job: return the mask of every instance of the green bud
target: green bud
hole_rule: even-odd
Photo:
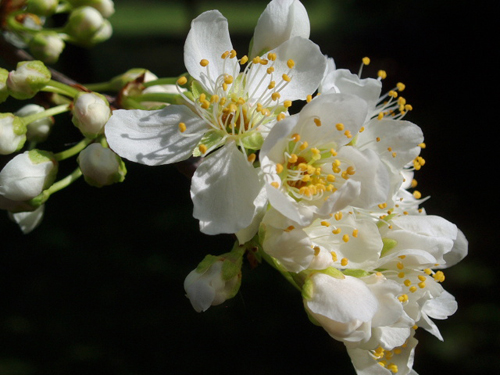
[[[36,60],[32,61],[24,61],[17,64],[16,70],[10,72],[7,81],[8,92],[13,97],[19,100],[23,100],[31,98],[41,89],[47,85],[51,78],[51,74],[42,61]]]
[[[93,143],[79,153],[77,160],[85,180],[90,186],[101,187],[113,184],[118,182],[122,182],[125,178],[126,170],[125,165],[120,157],[108,148],[104,148],[100,143]]]
[[[9,73],[6,69],[0,68],[0,103],[4,102],[6,100],[9,95],[7,87],[7,81]]]
[[[65,28],[65,32],[73,38],[74,38],[77,43],[85,45],[92,44],[91,40],[101,28],[104,24],[104,20],[100,12],[95,9],[94,7],[84,6],[75,9],[71,13]]]
[[[29,48],[34,57],[47,63],[52,64],[57,61],[65,46],[64,42],[57,32],[39,32],[30,40],[29,44]]]
[[[41,16],[50,16],[55,13],[57,7],[60,0],[27,0],[27,12],[35,14]]]

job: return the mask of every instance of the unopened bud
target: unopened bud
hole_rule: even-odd
[[[7,80],[9,72],[6,69],[0,68],[0,103],[4,102],[7,98],[9,95],[7,88]]]
[[[97,93],[82,93],[77,96],[72,110],[73,116],[72,120],[75,126],[79,128],[83,135],[89,138],[95,138],[103,133],[104,127],[111,114],[108,102],[103,96]]]
[[[27,0],[27,12],[35,14],[41,16],[50,16],[55,13],[57,7],[60,0]]]
[[[45,63],[52,64],[57,61],[65,46],[65,44],[61,37],[55,32],[39,32],[30,40],[29,44],[29,48],[34,57],[45,62]]]
[[[126,171],[125,165],[119,156],[111,150],[98,143],[93,143],[80,152],[77,160],[85,180],[90,186],[101,187],[123,181],[125,177]]]
[[[118,91],[125,87],[129,83],[134,81],[140,77],[143,76],[141,83],[152,81],[159,78],[154,74],[148,70],[143,68],[133,68],[122,74],[111,79],[110,84],[112,90]]]
[[[109,39],[112,35],[112,28],[111,24],[108,20],[104,19],[102,25],[96,33],[90,38],[88,43],[91,45],[97,44],[105,41]]]
[[[17,64],[16,70],[10,72],[7,81],[8,92],[13,97],[19,100],[23,100],[31,98],[41,89],[47,85],[51,78],[51,73],[41,61],[36,60],[32,61],[24,61]]]
[[[114,4],[112,0],[67,0],[73,7],[77,7],[88,6],[92,7],[96,9],[100,12],[103,17],[108,18],[113,14],[115,10],[114,8]]]
[[[194,271],[188,274],[184,283],[184,288],[189,299],[195,311],[200,312],[205,311],[211,306],[215,306],[221,304],[227,300],[234,297],[237,293],[241,284],[241,267],[242,261],[241,254],[234,257],[234,253],[228,253],[227,256],[217,256],[207,255]]]
[[[52,117],[46,117],[33,121],[26,125],[27,130],[26,135],[28,141],[35,142],[42,142],[47,139],[53,125],[54,121]],[[15,115],[20,117],[24,117],[43,112],[45,109],[44,107],[34,104],[28,104],[23,107],[14,113]]]
[[[78,42],[82,44],[87,44],[101,28],[103,25],[104,19],[100,12],[92,7],[85,6],[74,9],[71,13],[68,20],[65,31]]]
[[[34,149],[36,150],[27,151],[16,156],[6,164],[0,173],[0,194],[6,198],[15,201],[27,201],[37,196],[44,190],[51,186],[55,179],[57,172],[57,162],[51,153]]]
[[[0,155],[8,155],[20,150],[23,146],[26,140],[26,127],[19,117],[16,116],[11,113],[0,113]]]

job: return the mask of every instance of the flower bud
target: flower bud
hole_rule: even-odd
[[[112,28],[111,24],[108,20],[104,19],[102,25],[96,33],[89,39],[88,43],[91,45],[97,44],[103,42],[107,40],[111,37],[112,33]]]
[[[99,11],[104,18],[108,18],[113,15],[115,10],[114,8],[114,4],[112,0],[67,0],[73,7],[77,7],[88,6],[92,7]]]
[[[47,139],[53,125],[54,121],[52,117],[46,117],[33,121],[26,125],[27,130],[26,135],[28,141],[35,142],[42,142]],[[34,104],[28,104],[23,107],[14,113],[15,115],[20,117],[24,117],[39,113],[45,111],[44,107]]]
[[[10,113],[4,113],[0,115],[0,155],[7,155],[15,152],[20,150],[23,146],[26,140],[26,127],[20,118]]]
[[[22,100],[31,98],[41,89],[47,85],[51,78],[51,73],[41,61],[36,60],[32,61],[24,61],[17,64],[16,70],[10,72],[7,81],[8,91],[11,96],[19,100]]]
[[[189,299],[195,311],[199,312],[206,311],[209,307],[221,304],[228,299],[234,297],[237,293],[241,284],[241,264],[242,260],[241,256],[232,257],[230,252],[227,257],[207,255],[194,271],[188,274],[184,283],[184,288]]]
[[[159,78],[153,73],[146,69],[140,68],[133,68],[122,74],[111,79],[110,84],[112,90],[118,91],[125,87],[129,83],[133,82],[142,76],[141,82],[146,82],[153,81]]]
[[[79,128],[83,135],[89,138],[95,138],[104,132],[104,126],[111,115],[111,112],[107,100],[101,95],[97,93],[80,93],[77,97],[74,103],[74,106],[72,110],[73,116],[72,120],[75,126]]]
[[[44,190],[51,186],[55,179],[57,172],[57,162],[51,153],[44,151],[34,149],[23,153],[16,156],[6,164],[0,173],[0,194],[6,198],[15,201],[27,201],[37,196]]]
[[[66,26],[65,31],[79,43],[82,44],[88,44],[91,38],[100,30],[103,25],[104,19],[100,12],[94,8],[89,6],[85,6],[74,9],[71,13]]]
[[[65,44],[61,37],[55,32],[41,32],[36,34],[29,42],[29,48],[34,57],[47,63],[52,64],[56,62],[65,46]]]
[[[80,153],[77,160],[86,182],[91,186],[100,187],[123,181],[125,177],[126,171],[125,165],[119,156],[108,148],[104,148],[100,143],[93,143],[83,150]]]
[[[4,102],[7,98],[9,95],[7,88],[7,83],[8,73],[9,73],[6,69],[0,68],[0,103]]]
[[[55,13],[57,7],[60,0],[27,0],[27,12],[35,14],[41,16],[50,16]]]

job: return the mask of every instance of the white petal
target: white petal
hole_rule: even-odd
[[[207,124],[187,107],[182,105],[172,105],[163,109],[151,111],[139,110],[115,110],[105,127],[105,134],[111,149],[128,160],[148,165],[159,165],[172,163],[184,160],[191,156],[194,149],[208,128]],[[186,133],[181,133],[178,126],[180,122],[186,123]]]
[[[225,73],[230,74],[234,74],[235,69],[239,73],[239,65],[236,58],[228,59],[222,59],[221,55],[225,52],[233,49],[229,33],[227,20],[218,10],[212,10],[203,13],[192,21],[190,30],[186,39],[184,50],[184,62],[189,74],[199,81],[205,84],[206,88],[210,88],[209,82],[214,82],[218,76]],[[202,67],[200,63],[202,59],[208,60],[210,64],[206,67]],[[206,76],[207,68],[210,74],[210,79]]]
[[[191,284],[185,288],[187,295],[190,300],[193,307],[197,312],[203,312],[207,310],[211,305],[215,297],[215,291],[213,287],[212,287],[202,280],[198,280]]]
[[[244,155],[239,151],[234,142],[230,142],[204,160],[197,169],[192,179],[191,188],[191,195],[194,205],[194,217],[200,220],[200,228],[202,232],[207,234],[234,233],[250,225],[255,213],[254,202],[261,189],[257,170],[249,164]]]
[[[250,55],[250,59],[266,51],[270,51],[294,36],[300,36],[305,38],[309,38],[310,30],[310,25],[308,15],[304,6],[298,0],[275,0],[270,2],[258,20],[254,33],[252,49]]]
[[[273,76],[278,86],[282,79],[283,74],[288,74],[292,80],[280,92],[282,101],[287,100],[305,100],[308,95],[313,94],[318,87],[323,77],[324,72],[326,68],[326,59],[316,44],[307,39],[300,37],[295,37],[282,44],[277,48],[271,51],[277,55],[277,59],[274,63],[274,71]],[[251,72],[253,77],[247,87],[252,99],[257,100],[264,92],[269,93],[267,85],[260,85],[261,79],[270,76],[266,73],[266,69],[261,69],[255,70],[259,67],[254,66]],[[291,58],[295,63],[295,67],[291,71],[287,64]]]
[[[466,256],[468,252],[468,242],[463,232],[457,229],[457,237],[455,240],[452,250],[445,254],[443,257],[446,263],[441,266],[436,268],[445,268],[450,267],[456,264],[462,260]]]
[[[29,233],[39,226],[43,218],[45,205],[41,205],[40,207],[33,211],[28,212],[8,213],[12,220],[13,220],[17,223],[24,234],[28,234]]]

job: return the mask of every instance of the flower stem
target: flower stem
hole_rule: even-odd
[[[49,109],[39,113],[37,113],[23,117],[21,117],[21,119],[25,125],[40,119],[56,115],[65,112],[69,110],[69,105],[67,104],[63,104]]]
[[[169,77],[167,78],[161,78],[143,83],[144,87],[149,87],[157,85],[164,85],[171,84],[175,85],[178,79],[178,77]]]
[[[89,144],[93,142],[93,140],[88,138],[84,138],[84,139],[74,146],[64,151],[55,154],[54,156],[57,161],[61,161],[69,158],[77,154],[81,151]]]
[[[74,98],[80,91],[77,89],[73,87],[67,85],[63,83],[58,82],[54,80],[50,80],[48,84],[41,90],[43,91],[52,92],[65,95]]]
[[[79,178],[82,174],[80,168],[76,168],[71,174],[53,184],[47,189],[37,196],[28,201],[28,205],[29,204],[35,207],[39,207],[47,201],[52,194],[68,186]]]

